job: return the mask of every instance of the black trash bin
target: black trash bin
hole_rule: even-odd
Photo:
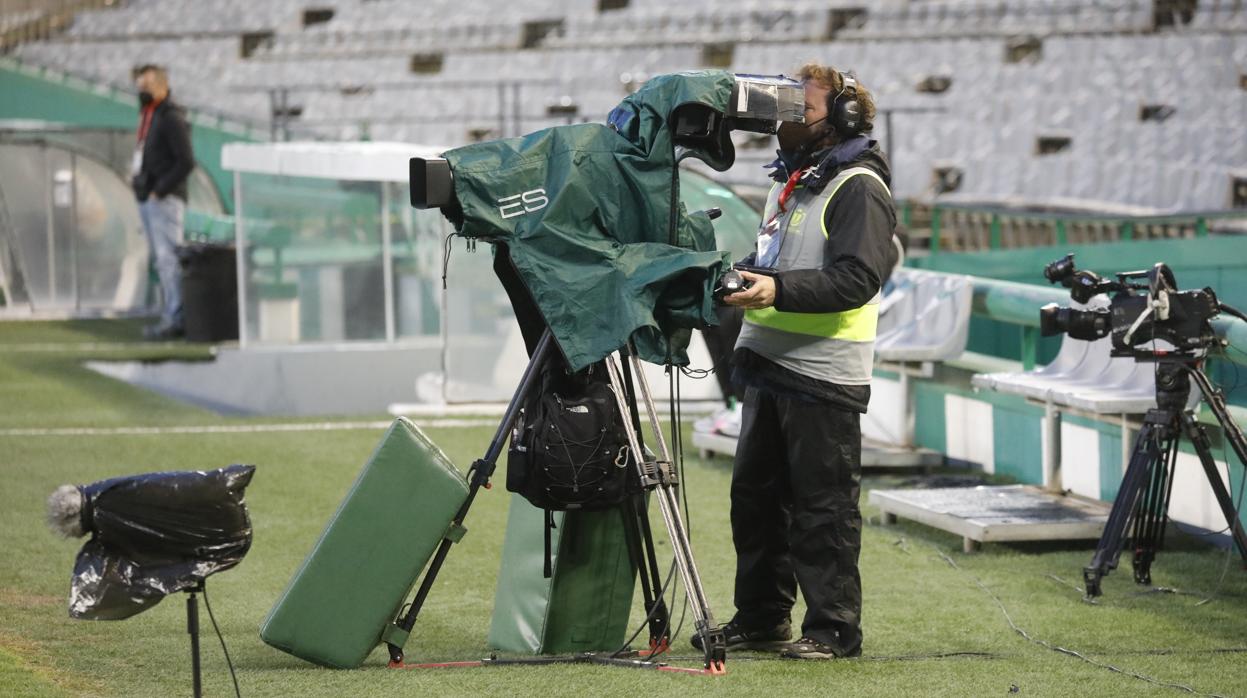
[[[192,243],[177,248],[182,277],[181,283],[185,339],[196,342],[215,342],[239,339],[235,247],[231,244],[209,243]]]

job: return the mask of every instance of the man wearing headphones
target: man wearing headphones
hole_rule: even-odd
[[[858,565],[861,538],[860,491],[860,414],[867,411],[880,287],[897,259],[892,237],[897,220],[889,189],[890,169],[876,141],[869,138],[875,109],[871,95],[849,74],[812,62],[798,71],[805,88],[805,124],[784,123],[778,133],[780,148],[754,254],[741,263],[752,268],[741,273],[752,286],[725,298],[726,303],[746,309],[745,320],[733,357],[733,379],[745,389],[742,427],[736,454],[731,491],[731,524],[737,559],[734,618],[724,627],[729,649],[779,650],[788,658],[826,659],[861,655],[861,584]],[[791,611],[799,587],[807,606],[799,640],[791,642]]]

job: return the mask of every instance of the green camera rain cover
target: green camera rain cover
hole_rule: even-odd
[[[549,128],[522,137],[475,144],[446,151],[459,207],[446,212],[460,235],[506,245],[515,267],[573,371],[588,366],[633,340],[639,357],[652,363],[686,365],[686,350],[693,328],[716,324],[712,295],[719,276],[731,265],[726,252],[716,250],[711,220],[702,212],[689,213],[680,201],[673,116],[678,108],[698,105],[723,115],[733,90],[734,76],[725,70],[658,76],[628,97],[611,113],[608,124],[587,123]],[[729,143],[689,148],[689,154],[720,170],[730,166],[734,154]]]

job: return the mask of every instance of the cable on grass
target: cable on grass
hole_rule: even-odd
[[[1120,668],[1091,658],[1075,650],[1063,647],[1033,636],[1015,623],[1006,607],[998,596],[978,578],[959,567],[953,559],[942,550],[932,545],[937,554],[952,568],[970,577],[976,586],[993,600],[1001,611],[1010,628],[1030,642],[1055,652],[1077,658],[1094,666],[1159,686],[1177,689],[1193,695],[1209,698],[1226,698],[1218,694],[1202,692],[1188,685],[1168,682],[1129,670]]]
[[[235,692],[237,698],[241,698],[241,695],[234,668],[221,632],[215,619],[209,600],[205,584],[201,589],[206,609],[223,651],[232,680]]]

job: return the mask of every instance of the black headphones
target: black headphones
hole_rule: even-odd
[[[827,104],[828,120],[833,130],[843,138],[849,138],[857,135],[864,131],[867,126],[863,118],[861,107],[857,97],[858,86],[855,76],[850,72],[841,72],[842,87],[840,91],[833,96],[829,96]]]

